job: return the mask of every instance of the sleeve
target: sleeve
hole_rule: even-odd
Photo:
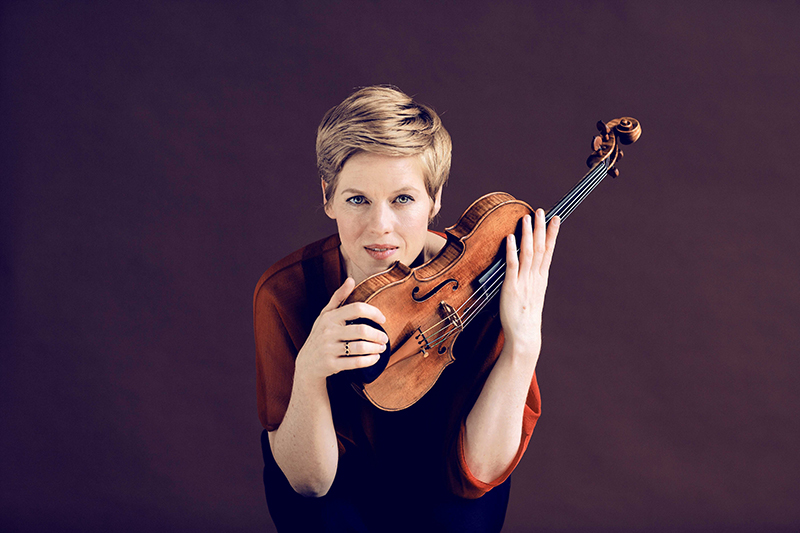
[[[527,448],[536,423],[541,413],[541,400],[535,373],[528,391],[523,417],[522,430],[519,448],[516,455],[507,469],[496,479],[488,484],[476,478],[471,472],[467,464],[464,451],[465,422],[466,418],[462,419],[456,443],[455,460],[457,467],[457,476],[451,476],[451,486],[455,494],[464,498],[475,499],[480,497],[493,488],[501,484],[509,477],[520,461]]]
[[[259,283],[254,294],[254,328],[256,352],[257,398],[258,413],[262,426],[269,431],[277,429],[284,417],[291,395],[297,349],[277,308],[274,297],[263,283]]]

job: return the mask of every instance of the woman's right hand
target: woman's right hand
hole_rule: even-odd
[[[338,372],[369,366],[377,362],[388,340],[383,332],[373,327],[347,323],[362,317],[379,324],[385,323],[385,316],[375,307],[365,303],[354,303],[339,307],[354,289],[355,281],[349,277],[333,295],[316,320],[306,341],[297,355],[291,397],[283,420],[278,428],[269,433],[269,442],[276,461],[294,490],[301,495],[318,497],[328,493],[336,475],[339,454],[325,378]]]
[[[365,318],[382,325],[386,319],[379,309],[366,303],[358,302],[339,307],[356,286],[353,278],[348,277],[344,283],[333,295],[316,320],[308,337],[297,357],[296,364],[296,372],[308,378],[324,379],[341,371],[367,367],[377,363],[389,340],[384,332],[365,324],[348,324],[348,322],[360,318]]]

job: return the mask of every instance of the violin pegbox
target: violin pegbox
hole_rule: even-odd
[[[608,175],[614,178],[618,176],[619,172],[614,165],[624,155],[619,145],[628,145],[637,141],[641,134],[641,127],[638,121],[631,117],[622,117],[606,122],[598,121],[597,128],[600,134],[594,137],[592,141],[592,153],[587,160],[587,164],[591,169],[602,163],[606,165]]]

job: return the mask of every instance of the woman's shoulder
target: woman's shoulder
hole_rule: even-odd
[[[310,273],[308,268],[323,270],[326,264],[333,261],[338,262],[338,248],[341,243],[337,233],[307,245],[293,252],[276,262],[263,273],[256,286],[254,297],[254,304],[261,298],[275,298],[282,300],[287,297],[296,296],[297,291],[302,290],[305,286],[304,280]]]

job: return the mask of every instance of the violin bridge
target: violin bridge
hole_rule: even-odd
[[[416,333],[414,337],[420,348],[420,350],[424,358],[428,358],[428,350],[429,346],[428,341],[421,327],[417,327]]]

